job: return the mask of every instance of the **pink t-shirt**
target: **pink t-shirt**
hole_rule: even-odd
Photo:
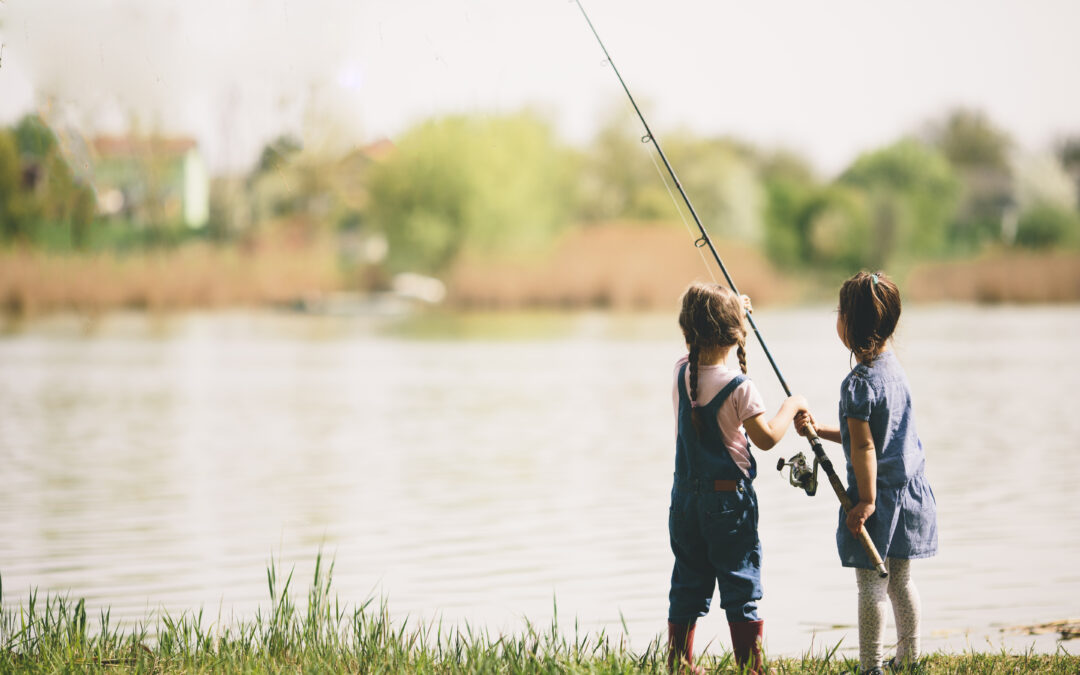
[[[746,380],[735,389],[717,411],[717,421],[726,445],[733,460],[745,475],[749,475],[750,460],[749,449],[742,425],[745,420],[765,412],[763,399],[752,381]],[[723,365],[698,366],[697,401],[702,405],[706,404],[740,373]],[[681,367],[688,362],[688,355],[683,357],[676,363],[673,376],[673,406],[677,419],[679,401],[678,374]],[[682,384],[685,392],[689,393],[689,369],[688,367]]]

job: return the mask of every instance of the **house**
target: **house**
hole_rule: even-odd
[[[153,225],[182,224],[192,228],[202,228],[208,221],[210,183],[208,171],[194,139],[182,137],[168,137],[98,136],[90,141],[90,154],[93,167],[93,180],[98,198],[98,210],[103,215],[128,219],[136,223]]]

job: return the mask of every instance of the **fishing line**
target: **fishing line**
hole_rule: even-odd
[[[676,211],[684,225],[692,241],[696,241],[693,231],[682,209],[671,188],[667,178],[654,157],[653,153],[648,152],[646,153],[653,165],[671,200]],[[711,279],[715,283],[719,283],[700,246],[695,245],[703,264]],[[641,143],[646,144],[652,142],[651,137],[647,135],[641,138]],[[614,64],[609,59],[605,59],[601,65],[604,66],[611,65],[614,69]]]
[[[573,0],[581,12],[604,54],[607,63],[615,74],[642,124],[646,133],[641,140],[652,144],[664,165],[688,210],[697,225],[700,235],[693,243],[699,249],[707,246],[731,290],[737,295],[741,294],[729,273],[676,174],[646,120],[618,69],[580,1]],[[752,316],[747,312],[745,316],[765,354],[782,388],[789,397],[792,393]]]
[[[604,54],[607,63],[615,74],[642,124],[646,133],[641,139],[643,143],[651,143],[659,156],[697,226],[700,233],[694,244],[699,250],[704,247],[708,248],[729,286],[736,295],[741,295],[672,167],[594,26],[580,0],[573,0],[581,12]],[[825,472],[833,489],[845,512],[850,511],[854,505],[843,484],[837,475],[813,427],[808,427],[809,433],[807,438],[815,456],[813,481],[815,489],[810,489],[810,478],[801,473],[791,476],[791,484],[797,484],[797,479],[804,480],[806,484],[796,486],[803,487],[811,496],[816,489],[816,470],[819,465]],[[791,396],[791,391],[752,316],[748,310],[745,316],[786,395]],[[886,577],[887,573],[883,561],[864,526],[856,536],[880,577]],[[783,468],[785,461],[781,458],[778,470]],[[795,457],[790,464],[797,463],[799,457]]]
[[[692,229],[669,184],[654,156],[650,151],[646,153],[650,159],[668,193],[670,198],[692,241],[696,239]],[[713,283],[719,284],[719,283],[712,268],[708,263],[701,246],[694,245]],[[649,140],[643,138],[642,141],[648,144]]]

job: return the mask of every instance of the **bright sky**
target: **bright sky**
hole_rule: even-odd
[[[582,142],[613,112],[627,109],[623,93],[574,2],[559,0],[0,0],[0,123],[9,123],[28,111],[47,108],[52,116],[81,131],[162,130],[196,136],[214,169],[251,167],[263,143],[287,130],[298,134],[310,145],[365,142],[396,135],[420,119],[452,112],[513,112],[527,105],[545,113],[568,141]],[[1027,150],[1042,151],[1064,133],[1080,134],[1080,38],[1080,2],[1069,0],[911,0],[887,3],[868,0],[708,1],[581,0],[658,136],[682,125],[702,134],[733,135],[768,146],[784,145],[805,154],[824,172],[840,171],[858,152],[893,140],[960,104],[983,109]]]

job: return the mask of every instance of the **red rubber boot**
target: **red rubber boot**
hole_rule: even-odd
[[[668,669],[670,673],[688,673],[692,675],[704,675],[704,670],[693,664],[693,643],[696,624],[678,624],[668,621]]]
[[[732,646],[736,664],[740,669],[746,668],[746,672],[756,675],[765,675],[762,659],[761,646],[763,634],[763,620],[756,621],[729,622]]]

